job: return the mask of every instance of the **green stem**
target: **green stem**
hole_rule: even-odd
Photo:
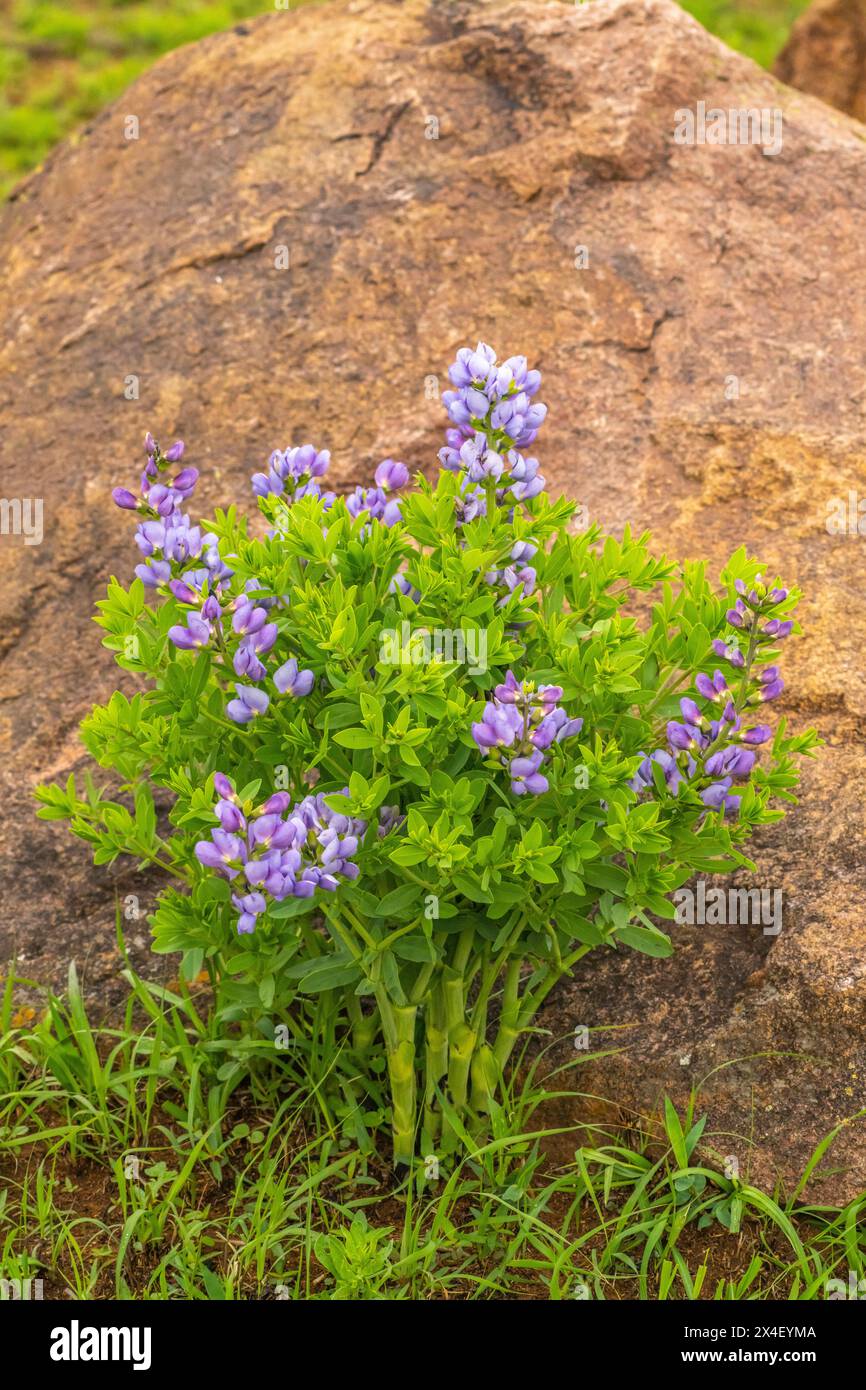
[[[431,1143],[435,1143],[440,1133],[442,1115],[437,1103],[436,1091],[447,1075],[449,1058],[446,1006],[441,978],[430,992],[425,1013],[425,1109],[424,1130]]]
[[[415,1041],[415,1025],[417,1010],[415,1006],[392,1005],[388,1000],[393,1032],[393,1046],[388,1046],[388,1065],[392,1103],[393,1158],[395,1166],[399,1164],[412,1165],[415,1153],[416,1108],[417,1101]]]
[[[489,1115],[491,1108],[491,1101],[495,1096],[501,1074],[501,1069],[498,1064],[493,1049],[484,1041],[475,1051],[471,1065],[472,1088],[471,1095],[471,1107],[477,1115]]]
[[[470,1065],[478,1035],[466,1023],[463,976],[453,969],[446,969],[443,973],[443,986],[449,1049],[448,1086],[450,1098],[458,1113],[466,1109]]]
[[[506,971],[499,1027],[493,1050],[493,1056],[497,1066],[501,1072],[519,1036],[520,1018],[520,1007],[519,986],[521,963],[520,958],[515,955],[509,963]]]
[[[347,1008],[351,1025],[353,1050],[360,1059],[368,1052],[374,1041],[379,1024],[378,1009],[366,1015],[356,994],[350,993],[347,998]]]

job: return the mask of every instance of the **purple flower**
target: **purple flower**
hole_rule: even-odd
[[[377,829],[378,838],[382,838],[396,829],[405,822],[405,816],[402,815],[398,806],[384,806],[379,807],[379,823]]]
[[[229,779],[221,772],[216,772],[214,775],[214,787],[221,799],[231,800],[235,799],[235,793],[233,785]]]
[[[667,751],[659,749],[644,758],[629,785],[639,796],[645,789],[654,789],[653,764],[658,764],[662,770],[668,790],[674,795],[678,795],[680,786],[684,779],[692,777],[696,770],[696,764],[690,756],[686,761],[686,768],[682,768],[674,755]]]
[[[314,671],[308,669],[300,670],[296,658],[291,658],[278,668],[273,677],[274,683],[280,693],[298,697],[306,696],[311,692],[315,679]]]
[[[537,695],[543,706],[548,707],[557,705],[563,697],[563,688],[559,686],[549,685],[542,685],[538,687]]]
[[[700,727],[704,721],[703,715],[695,702],[688,697],[683,697],[680,702],[681,711],[686,722],[688,724]]]
[[[136,510],[139,505],[139,500],[127,489],[118,487],[112,490],[112,497],[117,506],[125,509]]]
[[[252,720],[258,715],[267,711],[269,704],[269,697],[267,693],[257,688],[244,685],[236,684],[235,688],[239,697],[229,702],[226,712],[231,719],[240,724],[246,724]]]
[[[249,934],[255,931],[256,917],[266,911],[266,900],[260,892],[253,892],[242,896],[233,895],[232,902],[239,912],[237,930],[239,934]]]
[[[254,931],[256,918],[266,911],[270,899],[281,901],[288,897],[310,898],[317,888],[330,892],[336,891],[341,879],[355,879],[360,871],[354,860],[367,827],[365,822],[329,810],[322,795],[307,797],[293,807],[288,792],[275,792],[261,805],[248,825],[229,779],[220,773],[214,774],[214,788],[219,796],[215,809],[221,827],[212,830],[210,840],[199,841],[194,850],[200,863],[233,880],[242,871],[252,892],[234,895],[233,902],[239,914],[238,931],[245,934]],[[394,825],[403,820],[394,807]]]
[[[747,611],[742,599],[737,599],[735,606],[726,612],[726,618],[729,623],[734,626],[740,628],[744,626]]]
[[[579,733],[583,726],[583,719],[570,717],[558,706],[564,692],[560,686],[542,685],[537,690],[531,682],[519,682],[513,671],[509,669],[503,682],[495,687],[493,701],[486,704],[482,721],[472,724],[472,735],[480,750],[489,754],[493,760],[501,759],[500,748],[513,748],[515,755],[511,760],[512,790],[519,795],[546,790],[548,786],[547,778],[540,771],[546,751],[554,744]]]
[[[396,491],[405,486],[409,479],[409,471],[402,462],[386,459],[381,462],[375,471],[374,478],[377,487],[386,491]]]
[[[494,695],[497,700],[504,704],[515,704],[522,695],[523,688],[514,675],[513,671],[508,669],[504,683],[495,686]]]
[[[357,518],[366,513],[374,520],[379,521],[388,528],[401,522],[400,498],[389,498],[380,487],[364,488],[357,487],[353,493],[346,496],[346,506],[353,518]]]
[[[512,746],[518,734],[524,730],[524,720],[514,706],[496,704],[488,702],[485,707],[482,721],[473,723],[471,732],[479,749],[483,751],[493,747]]]
[[[212,838],[208,841],[199,841],[195,846],[194,853],[201,863],[207,867],[214,868],[228,877],[235,877],[246,858],[246,852],[242,841],[238,835],[225,831],[221,828],[212,831]]]
[[[225,831],[232,833],[246,829],[246,820],[238,805],[234,801],[222,799],[216,803],[215,812],[220,821],[221,828]]]
[[[539,771],[543,761],[543,755],[541,751],[537,751],[529,756],[519,756],[510,760],[509,771],[511,778],[511,791],[517,795],[522,795],[528,792],[535,795],[541,794],[549,789],[549,782]]]
[[[183,441],[178,440],[166,451],[165,458],[167,462],[178,462],[182,457],[184,452],[185,446]]]
[[[710,810],[721,810],[725,813],[729,811],[733,812],[739,810],[742,798],[738,795],[728,793],[731,785],[731,778],[727,777],[721,781],[714,783],[701,793],[701,800]]]
[[[698,674],[695,681],[696,689],[707,699],[715,701],[726,701],[728,697],[728,689],[725,677],[721,671],[716,670],[712,679],[702,673]]]
[[[180,472],[173,480],[172,485],[173,489],[185,497],[189,497],[194,489],[199,476],[198,470],[193,467],[187,467]]]
[[[747,777],[753,769],[756,759],[756,754],[750,750],[736,745],[731,745],[710,755],[705,764],[705,770],[708,775],[714,776]]]
[[[741,736],[743,742],[752,745],[759,745],[769,740],[772,736],[772,731],[769,726],[764,726],[758,725],[744,732]]]
[[[723,658],[736,668],[743,668],[745,664],[745,659],[743,653],[735,643],[728,645],[723,639],[715,639],[712,643],[712,647],[715,654]]]
[[[180,625],[174,625],[169,630],[169,637],[177,648],[186,650],[202,648],[209,645],[211,637],[211,628],[210,623],[194,613],[188,613],[186,626]]]
[[[253,491],[259,497],[287,494],[290,502],[295,501],[308,493],[320,497],[329,505],[333,498],[333,494],[322,494],[317,482],[327,472],[330,461],[330,454],[328,450],[318,451],[314,446],[307,444],[284,451],[276,450],[271,454],[267,473],[259,472],[253,475],[252,482]]]
[[[236,650],[233,657],[233,668],[236,675],[251,681],[259,681],[265,678],[267,673],[266,668],[260,659],[253,644],[255,640],[254,635],[243,639]]]
[[[235,613],[232,622],[233,631],[240,636],[255,632],[263,627],[267,620],[267,610],[263,607],[256,607],[245,597],[236,601]]]
[[[669,721],[667,725],[667,733],[668,741],[672,748],[691,752],[701,750],[705,745],[705,739],[697,727],[686,724],[681,724],[675,721]]]
[[[768,701],[775,698],[781,693],[784,688],[784,680],[778,679],[767,684],[762,685],[758,693],[758,697],[759,701]]]
[[[389,593],[400,594],[410,598],[413,602],[418,603],[421,597],[420,591],[414,588],[406,576],[402,574],[396,574],[392,579],[389,585]]]
[[[536,729],[530,735],[532,744],[538,749],[547,749],[554,741],[559,743],[565,739],[579,733],[583,726],[583,718],[570,719],[562,708],[554,708],[542,718]]]
[[[148,587],[155,588],[162,584],[167,584],[171,576],[171,564],[166,561],[154,561],[149,564],[136,566],[134,572],[143,582]]]

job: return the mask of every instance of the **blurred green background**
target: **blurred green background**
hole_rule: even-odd
[[[232,25],[240,19],[276,8],[272,0],[65,0],[0,0],[0,196],[5,196],[20,177],[37,165],[58,140],[98,112],[162,53]],[[769,68],[807,0],[685,0],[684,7],[721,40]],[[291,0],[292,9],[305,0]]]

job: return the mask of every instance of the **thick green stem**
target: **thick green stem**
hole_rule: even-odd
[[[347,1004],[347,1010],[350,1018],[353,1050],[359,1058],[364,1057],[374,1042],[379,1026],[379,1016],[377,1008],[366,1015],[363,1011],[360,999],[352,992],[348,997]]]
[[[436,1091],[447,1075],[449,1056],[446,1008],[442,984],[439,980],[430,993],[425,1016],[426,1049],[425,1060],[425,1118],[424,1127],[426,1135],[432,1143],[439,1137],[442,1117],[437,1104]]]
[[[491,1102],[495,1095],[499,1082],[501,1070],[495,1058],[494,1050],[484,1041],[475,1051],[471,1065],[472,1090],[471,1095],[471,1105],[477,1115],[489,1115],[491,1110]]]
[[[505,981],[499,1027],[492,1054],[501,1073],[520,1033],[520,1007],[519,986],[521,962],[519,957],[514,957],[508,964]]]
[[[448,1087],[450,1098],[458,1113],[466,1108],[470,1067],[478,1035],[466,1022],[463,976],[448,968],[443,973],[443,985],[449,1048]]]
[[[383,1009],[380,997],[380,1008],[385,1029],[388,1067],[391,1090],[393,1151],[394,1164],[411,1165],[414,1159],[416,1120],[416,1060],[415,1037],[416,1007],[395,1005],[389,1001],[387,1010]],[[386,1012],[389,1020],[385,1026]]]

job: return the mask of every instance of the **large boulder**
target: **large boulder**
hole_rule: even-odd
[[[814,0],[807,11],[794,23],[790,37],[778,56],[774,66],[774,74],[784,82],[816,97],[862,121],[866,119],[866,0]]]
[[[483,337],[504,353],[525,352],[542,370],[550,417],[540,441],[546,476],[610,526],[652,527],[659,549],[720,564],[742,542],[805,589],[804,637],[786,650],[785,712],[799,725],[816,721],[828,744],[806,774],[803,804],[757,842],[758,885],[784,891],[784,930],[682,926],[672,963],[626,954],[591,960],[553,995],[543,1021],[558,1035],[586,1024],[595,1042],[621,1050],[577,1073],[581,1087],[644,1107],[666,1089],[678,1099],[716,1067],[703,1092],[719,1147],[757,1175],[793,1178],[822,1134],[862,1105],[866,1055],[866,925],[857,886],[864,859],[863,537],[827,533],[827,506],[861,487],[866,463],[866,232],[861,205],[866,149],[858,126],[820,103],[792,92],[720,44],[669,0],[599,0],[591,5],[345,1],[328,7],[275,13],[169,55],[23,185],[2,215],[0,394],[4,496],[44,498],[44,543],[3,536],[2,881],[8,892],[0,933],[23,953],[26,973],[61,983],[66,959],[77,956],[93,994],[111,1000],[117,987],[113,936],[115,892],[153,894],[126,868],[97,872],[63,830],[32,820],[31,785],[81,763],[76,721],[115,681],[90,613],[106,577],[135,563],[129,530],[108,495],[135,474],[144,430],[186,439],[209,505],[247,495],[248,477],[274,446],[310,439],[332,448],[340,484],[363,482],[385,453],[426,468],[434,461],[444,416],[427,389],[460,345]],[[783,147],[677,143],[678,110],[780,110]],[[841,1133],[822,1192],[842,1197],[866,1187],[863,1135],[852,1125]],[[147,967],[146,930],[134,928],[136,964]]]

